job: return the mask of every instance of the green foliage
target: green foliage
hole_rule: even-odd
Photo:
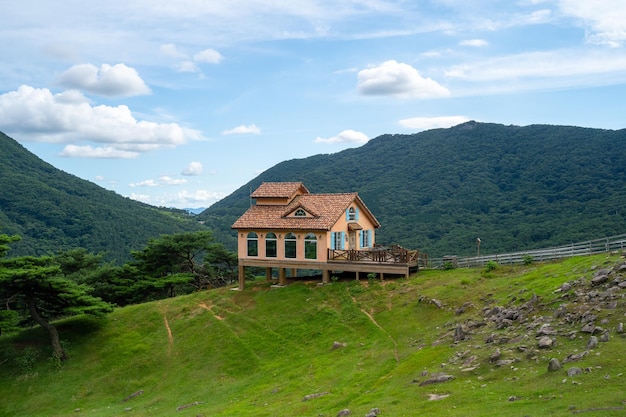
[[[476,254],[476,235],[481,237],[483,255],[549,247],[624,233],[626,222],[626,129],[617,131],[561,126],[534,125],[525,127],[469,122],[449,129],[436,129],[409,135],[385,135],[372,139],[364,146],[332,154],[285,161],[269,169],[199,215],[214,232],[217,240],[234,249],[236,240],[229,226],[249,207],[249,193],[264,181],[302,181],[314,193],[356,191],[383,225],[376,235],[377,242],[383,244],[396,243],[408,248],[416,248],[432,257],[451,255],[471,256]]]
[[[138,417],[180,415],[292,416],[334,415],[346,407],[355,415],[364,415],[372,408],[379,407],[383,416],[423,415],[478,416],[528,415],[566,415],[587,410],[608,416],[623,414],[621,374],[626,374],[626,364],[620,359],[626,346],[626,339],[617,336],[602,344],[580,361],[569,365],[594,370],[571,378],[565,371],[547,372],[549,357],[562,358],[585,349],[586,338],[569,339],[568,334],[580,332],[580,323],[562,323],[556,336],[558,347],[527,358],[534,347],[534,332],[523,325],[498,330],[492,322],[472,328],[468,340],[453,343],[456,324],[484,322],[484,307],[524,305],[534,294],[541,298],[532,314],[537,317],[553,317],[564,295],[553,292],[565,282],[592,277],[595,270],[622,262],[617,256],[608,259],[605,255],[530,266],[500,267],[491,279],[481,279],[482,269],[459,268],[447,271],[425,270],[410,279],[400,279],[373,286],[352,279],[325,286],[299,282],[280,289],[269,289],[264,281],[249,284],[243,292],[219,289],[117,309],[108,320],[96,322],[80,316],[56,323],[72,347],[72,360],[63,363],[62,373],[43,355],[25,353],[23,372],[13,358],[17,347],[29,346],[43,353],[40,329],[26,330],[19,335],[0,338],[0,398],[0,415],[61,416],[86,413],[94,417],[131,414]],[[598,321],[607,320],[606,329],[613,329],[625,312],[623,304],[613,310],[598,309]],[[427,376],[442,372],[456,377],[447,383],[420,386]],[[506,359],[516,358],[514,365],[497,367],[488,358],[497,347]],[[511,337],[508,343],[493,345],[483,342],[492,333],[499,338]],[[533,336],[516,341],[512,336],[529,330]],[[462,362],[475,355],[474,367],[462,367]],[[429,401],[430,394],[450,395],[438,401]],[[454,311],[465,304],[471,306],[459,315]],[[306,401],[307,394],[328,393]],[[436,307],[431,300],[439,299],[445,308]],[[178,406],[196,404],[177,413]]]
[[[533,263],[533,259],[532,255],[527,254],[523,256],[523,264],[526,265],[531,265]]]
[[[0,132],[0,232],[21,235],[23,240],[12,246],[10,256],[36,256],[53,254],[61,250],[84,248],[93,253],[101,253],[104,259],[120,264],[129,260],[131,251],[140,248],[150,239],[160,235],[205,229],[197,221],[175,210],[159,209],[124,197],[54,168],[26,150],[15,141]]]
[[[498,263],[492,259],[485,264],[484,269],[486,272],[490,272],[496,270],[498,267]]]

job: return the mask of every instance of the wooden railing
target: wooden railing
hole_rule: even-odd
[[[524,251],[501,254],[470,257],[449,257],[434,259],[430,259],[429,268],[442,268],[446,262],[453,262],[455,267],[473,267],[482,266],[490,261],[494,261],[500,264],[520,264],[529,261],[537,262],[555,260],[577,256],[583,256],[610,252],[615,251],[622,251],[626,250],[626,234],[588,241],[550,248]]]
[[[391,247],[376,246],[372,248],[361,250],[344,250],[328,249],[328,261],[363,262],[391,263],[400,264],[427,265],[427,254],[422,254],[417,250],[409,250],[393,244]]]

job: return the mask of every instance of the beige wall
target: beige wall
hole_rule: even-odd
[[[326,237],[327,231],[295,231],[283,230],[279,231],[265,230],[238,230],[238,257],[245,259],[249,258],[254,259],[268,259],[285,260],[284,248],[285,236],[290,232],[296,234],[296,256],[295,260],[300,260],[305,261],[304,247],[304,242],[305,236],[309,233],[314,233],[317,238],[317,261],[323,262],[327,262],[327,243],[330,239]],[[271,232],[275,233],[277,238],[277,258],[265,258],[266,248],[266,235]],[[259,256],[251,257],[247,256],[247,237],[250,232],[257,232],[258,240],[258,250]],[[313,261],[310,259],[306,259],[306,261]]]

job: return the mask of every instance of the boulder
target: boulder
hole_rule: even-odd
[[[559,361],[555,358],[551,358],[548,365],[548,371],[556,371],[561,369],[562,367]]]

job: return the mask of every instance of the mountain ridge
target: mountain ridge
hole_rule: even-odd
[[[13,244],[8,256],[29,255],[37,256],[54,253],[58,251],[80,247],[102,254],[107,261],[121,262],[130,259],[130,251],[141,249],[149,239],[164,234],[196,230],[202,228],[199,224],[173,210],[158,208],[126,198],[90,182],[58,169],[37,157],[13,139],[0,132],[0,233],[21,236],[21,240]]]
[[[313,192],[357,192],[382,223],[376,239],[383,244],[396,243],[437,256],[453,254],[466,255],[474,252],[476,238],[481,237],[484,254],[553,246],[622,233],[626,228],[626,214],[622,208],[626,203],[626,131],[549,125],[509,126],[471,121],[446,129],[436,129],[409,135],[387,134],[371,139],[366,145],[332,154],[323,154],[282,162],[267,170],[199,215],[225,244],[234,248],[234,237],[229,225],[249,206],[249,191],[264,181],[301,181]]]

